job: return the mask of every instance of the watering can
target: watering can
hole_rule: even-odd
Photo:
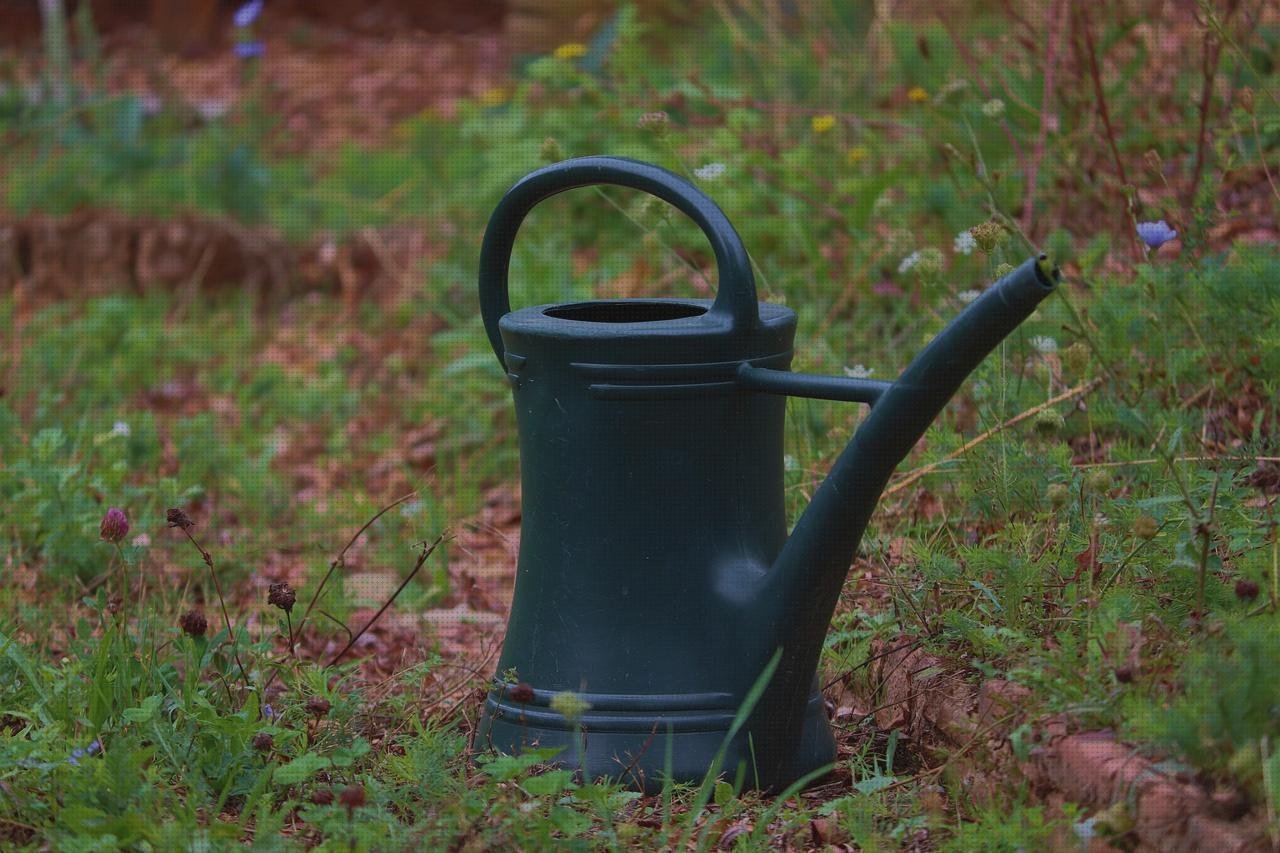
[[[476,743],[512,754],[533,747],[559,747],[556,763],[651,791],[670,779],[694,782],[721,770],[758,789],[781,788],[833,762],[837,752],[816,678],[819,658],[842,585],[868,520],[889,477],[969,374],[1054,288],[1059,275],[1044,256],[1029,260],[981,293],[893,382],[791,373],[796,314],[786,307],[758,302],[750,258],[733,226],[711,198],[684,179],[651,164],[599,155],[559,162],[525,176],[504,195],[488,223],[480,257],[479,296],[488,338],[514,393],[521,453],[523,516],[514,598],[494,687],[484,703]],[[534,205],[563,190],[608,183],[653,194],[688,215],[709,239],[719,270],[715,299],[602,299],[511,310],[508,292],[509,263],[517,230]],[[784,414],[787,395],[863,403],[871,409],[788,536],[784,497]]]

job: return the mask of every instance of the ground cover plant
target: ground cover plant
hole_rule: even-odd
[[[785,847],[950,850],[1160,846],[1191,838],[1188,819],[1160,823],[1149,816],[1148,775],[1175,781],[1246,850],[1280,846],[1280,569],[1279,518],[1280,253],[1277,249],[1280,19],[1267,3],[1125,3],[769,4],[741,0],[671,19],[646,5],[616,8],[594,35],[493,69],[458,102],[397,117],[383,137],[311,149],[277,110],[285,61],[318,49],[286,12],[249,5],[227,24],[233,95],[215,109],[189,91],[133,91],[112,83],[113,38],[97,35],[88,3],[64,17],[48,2],[44,41],[0,52],[0,248],[0,329],[0,838],[6,848],[620,849]],[[553,753],[497,756],[472,739],[510,597],[520,514],[513,416],[474,302],[475,265],[484,221],[506,185],[542,163],[596,152],[638,157],[689,176],[721,204],[753,255],[762,296],[798,311],[796,370],[889,378],[986,283],[1041,248],[1061,263],[1066,284],[977,371],[893,480],[849,576],[821,667],[841,755],[833,772],[808,791],[765,796],[719,778],[646,796],[555,768]],[[624,191],[586,189],[556,197],[530,216],[513,256],[512,303],[528,305],[574,298],[710,294],[713,260],[697,230],[667,206]],[[333,280],[286,265],[283,292],[248,285],[209,260],[171,287],[152,287],[120,265],[118,279],[43,284],[38,224],[79,220],[138,223],[141,243],[174,221],[280,247],[315,245]],[[862,415],[854,405],[788,402],[787,510],[795,518]],[[1039,772],[1065,735],[1106,733],[1151,772],[1125,783],[1070,785]],[[946,731],[971,710],[956,696],[1012,696],[957,742]],[[402,227],[425,235],[426,249],[405,267],[379,248]],[[357,240],[396,283],[389,291],[361,292]]]

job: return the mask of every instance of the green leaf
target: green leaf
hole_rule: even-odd
[[[572,783],[572,772],[568,770],[552,770],[529,778],[522,783],[523,789],[532,796],[540,796],[558,794]]]
[[[144,723],[152,719],[158,710],[162,701],[162,695],[153,695],[146,698],[139,707],[126,709],[122,715],[126,721],[134,723]]]
[[[716,782],[714,794],[714,801],[716,805],[722,808],[728,805],[733,799],[735,795],[734,787],[728,781],[720,780]]]
[[[315,773],[332,765],[332,761],[327,757],[308,752],[277,768],[273,774],[273,780],[277,783],[283,785],[290,785],[297,784],[309,778]]]

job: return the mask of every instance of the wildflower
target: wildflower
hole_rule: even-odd
[[[913,86],[908,90],[907,95],[908,100],[914,103],[923,103],[929,99],[928,92],[923,88],[919,86]]]
[[[258,732],[251,740],[251,744],[256,751],[263,752],[270,752],[274,746],[273,736],[266,732]]]
[[[513,701],[524,704],[534,701],[535,697],[534,689],[527,682],[520,682],[508,687],[507,695]]]
[[[981,110],[984,115],[990,118],[995,118],[1002,114],[1005,109],[1005,104],[1000,98],[993,98],[982,105]]]
[[[115,615],[121,611],[123,603],[123,599],[121,595],[117,594],[112,594],[107,598],[106,609],[110,614]]]
[[[1049,336],[1033,336],[1030,341],[1032,347],[1042,354],[1051,354],[1057,352],[1058,348],[1058,344],[1056,340]]]
[[[568,721],[575,722],[587,711],[591,708],[590,704],[577,694],[570,691],[562,691],[553,696],[550,703],[551,709],[562,715]]]
[[[1171,228],[1165,220],[1138,223],[1136,227],[1139,237],[1153,250],[1158,250],[1161,246],[1177,237],[1177,231]]]
[[[580,43],[572,42],[559,45],[552,54],[558,59],[567,61],[583,57],[587,54],[588,50],[586,46]]]
[[[349,814],[366,803],[366,796],[364,788],[357,784],[346,786],[338,795],[338,799],[339,803],[347,808]]]
[[[920,251],[915,251],[903,258],[898,267],[898,274],[905,274],[915,267],[921,261],[921,255]]]
[[[244,60],[259,58],[264,54],[265,50],[264,44],[260,41],[256,40],[247,40],[243,41],[237,41],[233,46],[233,50],[236,56]]]
[[[995,269],[994,273],[997,278],[1002,278],[1008,275],[1014,271],[1014,267],[1007,263],[1001,262]]]
[[[268,603],[290,614],[296,601],[296,593],[286,581],[278,581],[269,585]]]
[[[908,269],[914,273],[919,280],[928,282],[935,281],[942,271],[944,259],[940,250],[932,247],[928,247],[913,253],[915,259]]]
[[[306,701],[304,708],[311,714],[318,718],[327,715],[332,707],[330,702],[325,698],[318,696],[313,696]]]
[[[874,368],[868,368],[861,364],[856,364],[853,368],[845,367],[844,371],[847,377],[858,379],[865,379],[870,377],[874,372]]]
[[[651,111],[641,115],[637,121],[637,127],[642,130],[646,130],[651,131],[660,136],[664,134],[670,123],[669,115],[663,111]]]
[[[166,511],[166,520],[169,526],[173,528],[179,528],[185,531],[189,530],[195,526],[193,521],[189,518],[183,510],[179,508],[171,508]]]
[[[111,435],[127,438],[131,435],[131,429],[129,424],[122,420],[114,423],[111,431]]]
[[[310,798],[312,803],[318,805],[329,805],[333,803],[334,797],[332,790],[327,788],[322,788],[313,791]]]
[[[956,235],[953,246],[956,253],[969,256],[978,245],[971,231],[965,230]]]
[[[479,97],[479,101],[483,107],[496,107],[501,105],[507,101],[508,95],[505,89],[501,87],[494,87],[484,90]]]
[[[94,756],[101,752],[101,741],[95,738],[86,748],[76,747],[68,758],[67,763],[73,766],[78,766],[82,758]]]
[[[701,180],[708,181],[714,180],[724,175],[727,169],[725,163],[716,162],[712,162],[694,170],[694,175]]]
[[[1136,677],[1136,673],[1132,667],[1128,666],[1121,666],[1115,669],[1114,674],[1117,682],[1124,684],[1132,683]]]
[[[981,294],[978,290],[972,289],[968,289],[957,294],[957,298],[963,303],[968,304],[976,300]]]
[[[811,119],[811,127],[813,132],[817,134],[823,134],[833,129],[836,124],[836,119],[834,115],[830,114],[824,114],[815,116]]]
[[[1138,538],[1144,540],[1151,540],[1155,538],[1159,531],[1160,525],[1156,519],[1147,515],[1140,515],[1134,521],[1132,528],[1133,535]]]
[[[1236,597],[1242,601],[1253,601],[1259,595],[1260,587],[1255,581],[1247,579],[1241,579],[1236,582],[1234,590]]]
[[[120,508],[112,507],[107,510],[102,520],[100,527],[100,536],[102,540],[114,543],[120,543],[127,534],[130,526],[126,515]]]
[[[179,620],[179,625],[185,634],[192,637],[202,637],[206,634],[208,626],[207,620],[202,612],[195,610],[191,610],[182,614]]]
[[[276,715],[276,713],[270,704],[265,703],[260,706],[260,714],[265,719],[273,719]]]
[[[846,154],[846,158],[848,165],[852,166],[857,164],[868,158],[870,152],[866,146],[859,145],[849,148]]]
[[[246,28],[252,25],[262,12],[264,5],[264,0],[252,0],[239,7],[234,14],[233,19],[234,25],[239,28]]]

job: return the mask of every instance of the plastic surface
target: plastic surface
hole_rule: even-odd
[[[710,199],[676,175],[633,161],[595,156],[548,167],[519,181],[498,206],[484,241],[479,288],[486,327],[514,392],[522,463],[523,519],[514,601],[497,673],[514,680],[497,684],[485,703],[477,744],[512,752],[532,744],[563,747],[559,762],[652,790],[669,771],[679,781],[700,781],[724,742],[735,714],[779,647],[783,656],[752,714],[724,753],[723,771],[760,787],[778,788],[833,760],[836,752],[815,680],[822,643],[851,560],[888,476],[973,369],[1054,288],[1055,272],[1033,258],[983,293],[892,382],[800,375],[789,371],[796,320],[789,308],[757,303],[749,262],[736,233]],[[716,300],[605,300],[509,310],[506,275],[514,234],[530,208],[550,194],[595,181],[633,186],[658,195],[691,215],[707,234],[720,263]],[[785,394],[869,403],[872,409],[788,538],[782,487]],[[571,722],[553,708],[556,692],[572,691],[591,707]],[[532,698],[510,691],[516,681],[532,685]]]

